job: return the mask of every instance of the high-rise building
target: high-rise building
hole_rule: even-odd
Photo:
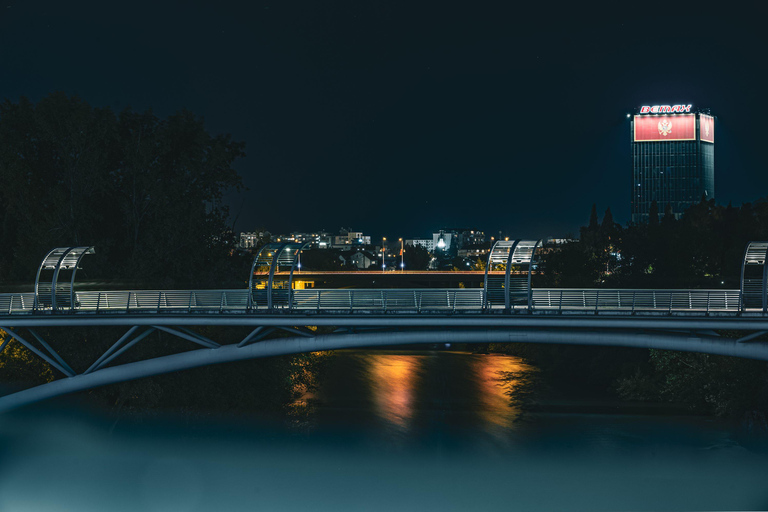
[[[632,157],[632,176],[631,217],[633,222],[647,222],[652,203],[656,200],[660,217],[669,207],[677,219],[689,207],[699,202],[703,197],[714,199],[714,119],[707,109],[692,110],[692,105],[656,105],[641,107],[631,119]]]

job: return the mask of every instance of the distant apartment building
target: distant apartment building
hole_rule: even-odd
[[[267,231],[263,231],[261,232],[241,232],[238,244],[238,247],[242,249],[251,249],[258,246],[262,240],[268,239],[272,235]]]
[[[348,248],[351,246],[362,246],[371,244],[371,235],[364,235],[364,233],[342,228],[339,235],[334,236],[333,241],[333,248]]]
[[[335,248],[336,249],[346,249],[356,246],[365,246],[371,244],[371,236],[360,232],[342,228],[337,236],[328,232],[322,231],[310,233],[306,232],[292,232],[287,235],[278,235],[272,238],[276,242],[311,243],[313,247],[323,249]]]
[[[485,256],[489,253],[490,249],[490,244],[486,243],[478,244],[466,245],[457,251],[457,256],[465,258],[476,258],[480,257]]]
[[[405,239],[405,246],[421,247],[425,249],[431,253],[434,251],[434,241],[431,239]]]
[[[465,228],[445,228],[433,233],[433,241],[435,249],[438,253],[448,256],[456,256],[460,250],[466,247],[485,244],[485,233],[481,230]]]

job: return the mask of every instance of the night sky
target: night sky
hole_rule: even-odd
[[[348,227],[378,236],[423,236],[442,226],[474,227],[515,237],[564,236],[586,222],[593,202],[601,213],[610,206],[617,221],[628,221],[631,170],[628,114],[642,104],[688,104],[710,108],[716,117],[716,198],[720,203],[753,201],[768,194],[765,154],[768,126],[760,108],[768,74],[766,10],[758,1],[738,12],[708,11],[704,2],[674,9],[671,5],[635,3],[635,9],[586,7],[584,3],[537,2],[535,7],[516,2],[396,2],[386,1],[110,2],[5,0],[0,6],[0,97],[16,102],[22,94],[35,101],[55,90],[77,95],[93,105],[152,110],[163,117],[185,107],[204,118],[211,133],[227,133],[246,143],[247,157],[235,164],[249,191],[228,197],[240,231],[262,227],[278,232]]]

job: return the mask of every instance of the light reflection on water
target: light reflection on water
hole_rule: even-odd
[[[393,351],[339,351],[307,402],[313,403],[307,416],[311,425],[318,428],[333,425],[372,433],[388,442],[400,445],[422,445],[436,435],[441,439],[468,438],[475,443],[509,443],[515,430],[520,428],[521,405],[516,389],[529,386],[529,381],[523,377],[537,371],[514,357],[495,355],[475,355],[466,353],[442,351]]]
[[[521,415],[521,402],[513,398],[520,387],[528,384],[520,376],[534,372],[535,369],[516,358],[501,356],[476,356],[473,360],[473,365],[476,369],[476,375],[475,379],[478,384],[478,400],[480,414],[486,424],[496,426],[506,430],[514,427],[514,423]]]
[[[403,355],[380,355],[365,356],[366,369],[368,373],[367,378],[372,394],[372,398],[375,412],[380,418],[404,429],[409,428],[414,412],[416,388],[419,384],[420,374],[422,370],[423,358]]]

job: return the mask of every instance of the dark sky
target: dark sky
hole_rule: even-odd
[[[78,95],[93,105],[153,110],[162,117],[185,107],[204,118],[208,129],[246,142],[247,156],[235,165],[250,190],[230,200],[239,231],[262,226],[274,232],[350,227],[380,236],[422,236],[441,226],[469,226],[519,237],[562,236],[586,222],[593,202],[601,213],[610,205],[618,222],[629,218],[630,157],[628,112],[640,105],[688,103],[709,108],[718,117],[716,148],[716,199],[737,204],[768,195],[765,155],[768,126],[760,110],[768,74],[766,8],[756,1],[738,12],[708,11],[704,2],[687,5],[635,3],[636,8],[596,8],[583,3],[460,2],[324,1],[112,2],[5,0],[0,5],[0,97],[16,101],[22,94],[35,101],[55,90]]]

